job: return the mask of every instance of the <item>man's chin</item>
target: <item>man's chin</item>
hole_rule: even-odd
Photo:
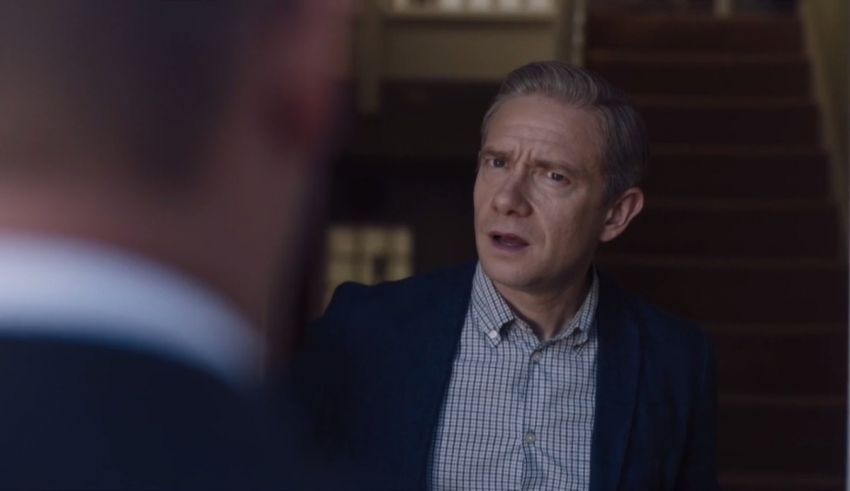
[[[525,290],[529,284],[531,279],[528,268],[524,267],[520,264],[506,264],[502,261],[482,258],[481,263],[485,273],[491,280],[495,284],[516,290]]]

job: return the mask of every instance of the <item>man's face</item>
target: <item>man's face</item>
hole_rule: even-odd
[[[535,294],[556,293],[584,276],[602,231],[607,209],[603,204],[605,185],[600,162],[600,130],[596,116],[585,110],[571,107],[547,97],[534,95],[509,98],[495,113],[488,126],[479,160],[479,169],[474,189],[475,231],[477,249],[482,266],[498,288]]]

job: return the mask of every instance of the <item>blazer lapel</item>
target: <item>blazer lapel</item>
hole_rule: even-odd
[[[599,345],[598,352],[596,405],[591,454],[590,491],[612,491],[618,488],[626,450],[628,445],[637,394],[640,366],[640,338],[638,325],[627,315],[622,291],[608,279],[600,275],[600,299],[597,314],[597,324]]]
[[[410,355],[415,361],[405,383],[405,403],[407,407],[402,416],[404,426],[409,432],[406,439],[410,444],[403,457],[399,471],[402,481],[398,483],[401,489],[421,489],[425,488],[428,459],[436,426],[450,376],[469,302],[475,265],[473,263],[443,281],[435,282],[431,295],[424,295],[423,301],[428,303],[413,314],[418,317],[412,320],[411,334],[417,338],[407,345],[415,347]]]

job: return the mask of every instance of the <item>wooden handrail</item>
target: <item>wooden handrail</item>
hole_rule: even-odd
[[[568,0],[561,3],[564,11],[568,12],[567,17],[570,23],[571,35],[568,44],[570,51],[567,60],[576,65],[583,65],[586,45],[586,35],[587,13],[588,7],[587,0]]]
[[[823,125],[824,144],[829,153],[832,166],[833,195],[838,202],[842,217],[841,222],[845,249],[848,245],[848,231],[850,200],[847,183],[850,179],[850,82],[850,67],[848,63],[850,56],[850,22],[850,8],[845,0],[800,0],[800,13],[807,39],[807,47],[813,63],[816,86],[815,95],[819,103]]]

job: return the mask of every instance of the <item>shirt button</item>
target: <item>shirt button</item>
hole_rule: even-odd
[[[534,363],[538,363],[542,358],[543,355],[542,351],[537,350],[539,351],[534,351],[531,356],[531,358]]]
[[[536,439],[536,435],[534,431],[528,431],[525,436],[525,439],[526,443],[531,444],[535,443]]]

